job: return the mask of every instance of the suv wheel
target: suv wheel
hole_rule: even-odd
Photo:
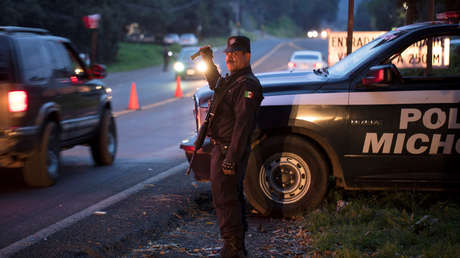
[[[248,168],[245,180],[245,192],[249,202],[259,211],[266,215],[283,216],[287,217],[297,215],[306,210],[310,210],[319,206],[327,190],[327,181],[328,171],[326,163],[322,154],[312,144],[297,136],[276,136],[265,141],[256,147],[249,157]]]
[[[115,121],[111,114],[110,110],[106,109],[103,113],[101,119],[97,134],[90,145],[92,155],[94,162],[98,165],[108,165],[112,164],[115,158],[117,147],[117,138]]]
[[[50,121],[45,124],[38,148],[34,152],[26,161],[22,170],[25,183],[29,185],[29,186],[42,187],[53,185],[56,181],[59,175],[60,169],[60,147],[59,132],[57,124],[54,122]]]

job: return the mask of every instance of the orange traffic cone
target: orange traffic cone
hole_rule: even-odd
[[[130,98],[129,102],[129,106],[128,108],[132,110],[139,110],[140,108],[139,106],[137,93],[136,86],[135,82],[133,82],[131,88]]]
[[[181,88],[181,79],[179,75],[176,78],[176,88],[175,97],[178,98],[182,98],[183,96],[183,94]]]

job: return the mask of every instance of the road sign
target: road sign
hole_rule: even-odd
[[[427,52],[428,40],[424,39],[415,43],[406,49],[399,55],[394,58],[392,62],[394,64],[399,68],[426,68],[427,62]],[[432,68],[444,68],[449,67],[450,45],[450,39],[447,37],[438,37],[433,39],[432,46]]]
[[[393,59],[393,63],[399,68],[426,68],[427,56],[427,49],[428,43],[427,39],[424,39],[415,43],[406,49],[399,55]],[[347,52],[346,45],[347,32],[341,32],[330,32],[328,40],[328,66],[331,66],[345,57]],[[433,39],[432,48],[432,68],[443,68],[449,66],[450,46],[450,39],[446,37],[438,37]],[[373,40],[384,33],[386,31],[353,31],[352,52]]]
[[[346,47],[347,31],[341,31],[339,32],[330,32],[328,40],[328,66],[332,66],[334,64],[339,61],[347,55],[347,45]],[[373,40],[384,33],[386,31],[353,31],[352,48],[352,52]]]
[[[99,21],[101,17],[99,14],[91,14],[93,15],[84,16],[82,19],[86,28],[93,29],[97,29],[99,26]]]

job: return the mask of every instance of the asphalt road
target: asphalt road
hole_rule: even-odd
[[[162,72],[160,67],[152,67],[135,71],[111,74],[104,80],[113,90],[113,102],[119,138],[119,147],[115,163],[109,167],[94,167],[87,147],[81,146],[62,152],[62,174],[57,184],[48,188],[37,189],[24,186],[18,174],[13,170],[2,176],[0,188],[0,257],[7,252],[12,245],[25,244],[20,240],[34,241],[30,236],[45,229],[54,228],[49,232],[60,231],[59,222],[67,221],[69,226],[85,216],[70,217],[93,206],[89,214],[99,207],[94,205],[102,202],[140,183],[173,170],[184,180],[192,180],[182,176],[186,159],[183,153],[178,147],[181,141],[194,133],[194,122],[192,114],[192,101],[190,97],[197,88],[206,84],[203,80],[182,81],[181,88],[185,96],[184,98],[175,98],[176,82],[172,71]],[[289,40],[272,38],[257,41],[252,44],[252,57],[253,69],[256,73],[286,70],[290,55],[296,50],[306,49],[322,51],[325,58],[327,53],[327,40]],[[127,111],[132,84],[135,82],[141,111]],[[223,54],[219,50],[215,54],[215,61],[226,71]],[[170,191],[181,191],[181,183],[175,187],[172,183]]]

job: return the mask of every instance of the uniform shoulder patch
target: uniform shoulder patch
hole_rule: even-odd
[[[254,92],[247,90],[245,90],[244,95],[245,98],[249,98],[250,99],[254,98]]]

